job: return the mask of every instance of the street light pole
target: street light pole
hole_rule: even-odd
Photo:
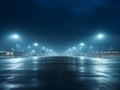
[[[17,34],[13,34],[11,35],[11,39],[12,39],[16,41],[15,48],[15,53],[14,54],[16,58],[17,56],[17,49],[19,44],[18,43],[19,39],[20,41],[20,36]]]
[[[85,43],[81,42],[83,43],[80,43],[81,48],[82,46],[81,52],[84,57],[85,55],[85,50],[84,52],[83,48],[85,45]]]
[[[33,43],[34,48],[35,47],[36,52],[35,53],[37,57],[38,54],[38,47],[39,45],[36,41],[35,43]]]
[[[102,34],[98,34],[97,37],[97,39],[102,40],[104,37],[104,35]],[[102,47],[101,43],[101,41],[98,46],[99,56],[100,58],[101,56],[100,51],[101,49],[101,45]]]

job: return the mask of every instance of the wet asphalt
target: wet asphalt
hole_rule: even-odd
[[[62,56],[64,57],[28,57],[24,58],[4,59],[0,59],[0,90],[120,90],[120,59],[108,59],[98,58],[78,57],[68,57]]]

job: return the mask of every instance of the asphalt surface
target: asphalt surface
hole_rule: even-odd
[[[108,59],[94,58],[74,57],[45,57],[47,58],[41,57],[30,57],[29,58],[25,58],[5,59],[0,59],[0,90],[120,90],[120,59]]]

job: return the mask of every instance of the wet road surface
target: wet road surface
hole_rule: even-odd
[[[0,59],[0,90],[120,90],[120,59],[106,59],[94,58],[74,57],[45,57],[47,58],[41,57],[28,57],[30,58],[26,58],[6,59]]]

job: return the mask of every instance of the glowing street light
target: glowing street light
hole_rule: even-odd
[[[43,45],[42,49],[45,50],[46,49]]]
[[[35,53],[35,50],[30,51],[33,53]]]
[[[46,50],[49,51],[49,49]]]
[[[84,46],[86,45],[82,42],[81,44],[80,42],[80,46]]]
[[[71,47],[68,51],[72,51]]]
[[[50,52],[53,52],[53,50],[50,50]]]
[[[32,44],[36,47],[38,46],[38,43],[36,43]]]
[[[11,39],[18,40],[20,39],[20,36],[17,34],[13,34],[12,36],[11,34]]]
[[[97,37],[99,39],[103,39],[104,37],[104,35],[102,34],[98,34]]]
[[[75,50],[77,48],[75,46],[71,49]]]

